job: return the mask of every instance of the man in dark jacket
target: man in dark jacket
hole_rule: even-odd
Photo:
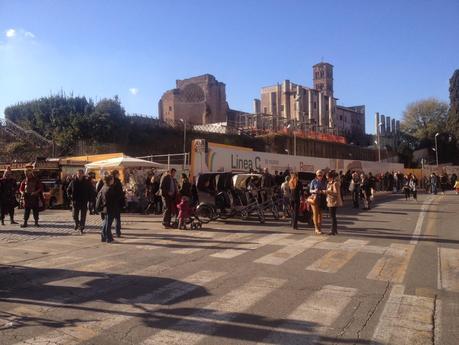
[[[178,190],[177,183],[175,179],[176,169],[172,169],[168,172],[161,178],[160,187],[160,193],[162,197],[164,210],[163,217],[163,221],[162,223],[165,228],[169,228],[171,225],[172,210],[175,209],[175,205],[177,197]]]
[[[117,170],[113,170],[112,174],[113,178],[113,187],[115,195],[115,198],[117,202],[117,206],[115,216],[115,226],[116,236],[119,238],[121,235],[121,211],[125,205],[125,193],[124,193],[121,181],[119,178],[119,171]]]
[[[67,192],[69,198],[72,202],[72,211],[73,217],[75,224],[75,230],[79,229],[82,234],[85,227],[86,218],[88,207],[88,203],[90,199],[91,195],[91,186],[89,181],[85,175],[83,170],[80,169],[77,174],[77,175],[70,183],[68,187]]]
[[[96,210],[101,213],[103,221],[102,220],[101,235],[101,241],[109,243],[113,241],[113,236],[111,230],[112,224],[118,211],[119,201],[117,198],[116,193],[114,186],[114,179],[112,175],[106,175],[104,178],[104,184],[97,196],[96,201]]]
[[[41,204],[43,204],[43,186],[40,180],[31,169],[28,168],[25,173],[26,177],[21,183],[19,190],[23,197],[24,203],[24,223],[20,225],[23,229],[28,226],[28,220],[31,212],[33,213],[33,217],[35,222],[35,227],[39,227],[39,212]]]
[[[4,222],[6,214],[10,216],[10,224],[19,224],[14,221],[14,210],[18,205],[17,198],[16,200],[17,185],[16,181],[10,168],[9,168],[4,172],[3,179],[0,179],[0,199],[1,213],[0,217],[2,226],[6,224]]]

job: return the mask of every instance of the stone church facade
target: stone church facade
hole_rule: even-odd
[[[365,133],[365,105],[348,107],[337,105],[337,98],[334,97],[333,80],[333,65],[323,62],[313,66],[313,88],[293,83],[287,80],[272,86],[263,87],[261,90],[261,99],[254,99],[254,112],[258,114],[265,114],[280,118],[293,123],[300,129],[322,132],[335,132],[336,134],[347,135],[354,133],[361,134]]]
[[[225,122],[227,119],[227,115],[229,108],[226,99],[226,87],[224,83],[217,81],[213,75],[206,74],[203,75],[176,81],[176,88],[165,92],[159,102],[159,116],[161,120],[168,122],[175,122],[184,119],[189,123],[198,125]]]
[[[159,102],[159,118],[164,121],[173,123],[183,119],[189,124],[202,125],[221,123],[226,123],[237,127],[241,123],[240,118],[250,116],[254,119],[261,116],[272,118],[271,123],[293,123],[297,129],[342,135],[361,135],[365,133],[365,105],[347,107],[338,105],[337,100],[334,96],[333,73],[333,65],[323,62],[313,66],[313,88],[293,83],[288,80],[278,84],[261,88],[261,99],[255,99],[253,114],[249,114],[235,110],[229,108],[226,98],[226,87],[224,83],[218,81],[213,75],[207,74],[186,79],[176,81],[176,88],[165,92]],[[279,130],[274,127],[270,130]],[[244,121],[254,123],[255,121]]]

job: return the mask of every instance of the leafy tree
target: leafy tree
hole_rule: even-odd
[[[78,140],[88,140],[94,142],[116,142],[123,141],[129,129],[124,127],[126,115],[117,96],[112,99],[103,99],[95,105],[92,100],[81,97],[67,96],[62,93],[57,95],[53,95],[30,101],[16,104],[5,109],[5,117],[27,129],[31,129],[54,141],[60,146],[64,153],[68,153]]]
[[[448,114],[448,130],[454,135],[456,139],[459,139],[459,69],[454,72],[454,73],[450,80],[450,86],[449,90],[450,94],[450,106]]]
[[[419,140],[429,139],[433,139],[436,133],[444,131],[446,127],[448,110],[448,105],[444,102],[438,100],[434,98],[430,98],[410,103],[407,107],[403,114],[403,119],[401,125],[401,130]]]

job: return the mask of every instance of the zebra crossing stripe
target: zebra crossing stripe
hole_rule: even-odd
[[[298,255],[302,253],[308,249],[314,247],[318,243],[326,240],[326,236],[309,236],[302,240],[298,241],[294,244],[289,246],[286,246],[274,252],[260,258],[254,261],[255,263],[259,263],[279,266],[289,260]]]
[[[290,234],[277,233],[273,234],[270,234],[257,239],[252,242],[248,243],[244,243],[236,246],[236,248],[226,249],[222,251],[209,255],[213,257],[225,259],[230,259],[238,256],[248,252],[248,251],[255,250],[261,247],[272,243],[276,245],[276,242],[285,238],[291,236]]]
[[[424,202],[421,208],[419,216],[414,230],[412,236],[412,240],[411,238],[410,244],[415,245],[418,243],[422,230],[424,219],[427,211],[430,206],[434,200],[431,196],[424,201]]]
[[[272,292],[282,287],[286,280],[263,277],[257,277],[238,289],[233,290],[217,300],[209,304],[204,308],[192,314],[192,318],[183,320],[174,325],[169,329],[160,331],[142,342],[142,345],[171,345],[196,344],[208,335],[213,334],[218,326],[210,326],[205,322],[198,322],[208,319],[209,315],[218,313],[219,324],[231,321],[234,317],[234,314],[242,312],[248,309],[264,298]]]
[[[315,292],[303,303],[296,308],[293,312],[288,315],[288,321],[283,322],[280,326],[272,331],[260,344],[266,345],[273,344],[317,344],[320,337],[320,333],[324,334],[332,325],[357,293],[357,289],[330,285],[325,285],[319,291]],[[284,329],[290,331],[278,332],[277,329]]]
[[[95,257],[78,258],[67,256],[60,256],[54,257],[52,256],[48,256],[41,261],[27,262],[21,264],[24,266],[34,268],[50,268],[48,267],[57,268],[71,268],[72,265],[85,263],[96,262],[106,258],[115,257],[124,257],[129,251],[120,251],[106,254]]]
[[[43,344],[64,345],[74,345],[87,340],[121,323],[133,318],[133,316],[123,315],[129,313],[139,313],[138,304],[147,304],[151,308],[158,307],[185,295],[199,288],[206,284],[223,276],[225,272],[204,271],[200,271],[185,278],[181,281],[176,281],[166,285],[150,293],[137,297],[128,304],[113,304],[106,308],[104,312],[97,312],[90,314],[93,321],[85,322],[80,325],[72,326],[49,332],[43,335],[37,336],[17,343],[14,345],[39,345]],[[114,311],[119,315],[113,315]]]
[[[252,234],[242,233],[235,233],[237,234],[232,234],[217,238],[213,241],[202,243],[199,244],[199,247],[191,248],[185,248],[179,249],[172,251],[172,253],[177,254],[185,255],[188,254],[192,254],[208,248],[212,248],[213,247],[222,245],[223,244],[219,242],[224,242],[224,241],[228,242],[228,246],[229,245],[233,244],[230,242],[240,241],[238,240],[246,239],[253,236]]]
[[[432,344],[433,321],[432,317],[434,310],[434,298],[409,295],[404,295],[404,285],[394,285],[386,303],[372,338],[372,344],[384,345],[397,344]]]
[[[317,260],[306,268],[308,270],[324,272],[331,273],[336,273],[340,269],[354,257],[369,241],[358,240],[354,240],[350,239],[341,244],[340,249],[330,251],[326,254]]]
[[[453,292],[459,292],[459,249],[447,248],[438,248],[438,257],[439,269],[437,273],[439,278],[438,279],[438,289],[442,289],[447,290]]]
[[[367,279],[387,281],[398,283],[402,283],[404,279],[407,270],[408,264],[414,251],[415,245],[393,243],[383,256],[376,263],[367,276]]]

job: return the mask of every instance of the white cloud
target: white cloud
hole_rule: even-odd
[[[137,95],[139,93],[139,89],[137,88],[129,88],[129,92],[133,95]]]
[[[25,37],[31,38],[35,38],[35,36],[32,32],[28,31],[25,31],[24,34]]]
[[[35,34],[29,31],[27,31],[23,29],[17,29],[11,28],[5,31],[5,35],[6,37],[11,39],[16,37],[19,39],[33,39],[36,37]]]
[[[6,31],[5,33],[6,37],[11,38],[15,36],[16,36],[16,30],[12,28],[11,28],[7,30]]]

